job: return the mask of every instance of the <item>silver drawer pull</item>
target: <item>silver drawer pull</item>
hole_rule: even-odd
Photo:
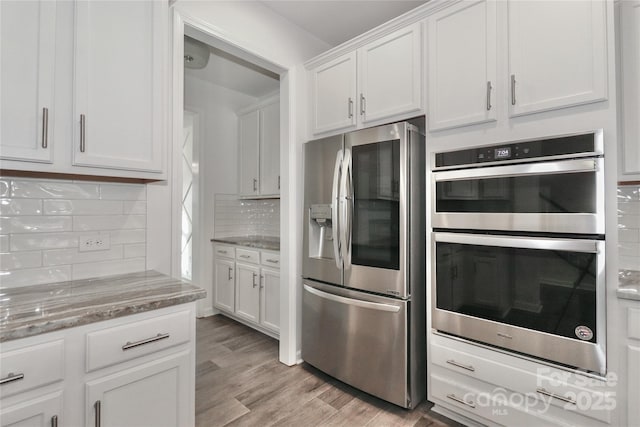
[[[278,260],[270,259],[266,259],[266,262],[277,264],[280,262]]]
[[[24,374],[20,373],[21,374],[16,374],[10,373],[4,378],[0,379],[0,385],[2,385],[16,381],[24,379]]]
[[[573,405],[576,405],[577,403],[575,400],[568,398],[564,396],[560,395],[550,392],[543,388],[538,388],[536,391],[537,393],[548,396]]]
[[[94,423],[95,427],[100,427],[101,425],[101,402],[102,401],[98,400],[94,403]]]
[[[475,372],[475,368],[474,367],[470,365],[466,365],[459,363],[454,360],[447,360],[446,363],[472,372]]]
[[[239,255],[240,258],[246,259],[250,259],[252,257],[248,255]]]
[[[459,403],[463,404],[472,408],[475,408],[475,404],[472,402],[468,402],[463,399],[458,397],[454,394],[447,394],[446,397]]]
[[[218,253],[226,254],[229,253],[225,250],[218,250]]]
[[[166,333],[164,334],[160,333],[156,335],[156,336],[134,342],[127,342],[126,344],[122,346],[122,350],[125,351],[135,347],[147,344],[158,341],[164,339],[166,339],[170,337],[170,333]]]
[[[58,417],[59,416],[55,415],[51,417],[51,427],[58,427]]]

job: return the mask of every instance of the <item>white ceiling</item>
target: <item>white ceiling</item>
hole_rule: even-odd
[[[394,0],[349,0],[345,1],[325,0],[261,0],[263,4],[289,21],[320,39],[331,46],[336,46],[426,2],[426,0],[418,1]],[[204,69],[185,69],[185,75],[209,82],[256,98],[260,98],[278,90],[279,86],[278,76],[261,68],[212,47],[209,62]],[[205,41],[206,38],[199,37],[197,33],[189,33],[192,37]]]
[[[262,3],[286,19],[330,45],[336,46],[385,22],[427,2],[428,0],[417,1],[395,0],[349,0],[345,1],[329,0],[262,0]]]

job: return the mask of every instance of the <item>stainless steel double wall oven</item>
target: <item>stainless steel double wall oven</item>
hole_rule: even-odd
[[[305,184],[302,331],[302,358],[308,363],[353,386],[403,407],[416,407],[426,396],[425,266],[426,246],[425,239],[425,156],[424,137],[413,124],[397,123],[305,143]]]
[[[602,374],[606,373],[604,201],[603,131],[599,130],[584,134],[510,143],[480,148],[438,153],[433,157],[432,204],[432,326],[435,330],[579,369]]]

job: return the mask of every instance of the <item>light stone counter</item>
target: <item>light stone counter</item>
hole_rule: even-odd
[[[238,237],[214,238],[210,241],[236,245],[266,250],[279,251],[280,249],[280,241],[279,237],[263,236],[242,236]]]
[[[617,295],[619,298],[635,300],[640,300],[640,271],[630,270],[620,270],[619,275],[619,282],[617,291]]]
[[[99,278],[13,288],[0,288],[0,342],[12,340],[138,313],[194,301],[205,297],[206,291],[195,286],[154,271],[142,272]]]

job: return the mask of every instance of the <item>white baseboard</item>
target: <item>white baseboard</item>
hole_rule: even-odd
[[[201,310],[198,310],[196,317],[199,318],[209,317],[214,315],[217,314],[217,310],[215,310],[211,307],[207,308],[205,308]]]

